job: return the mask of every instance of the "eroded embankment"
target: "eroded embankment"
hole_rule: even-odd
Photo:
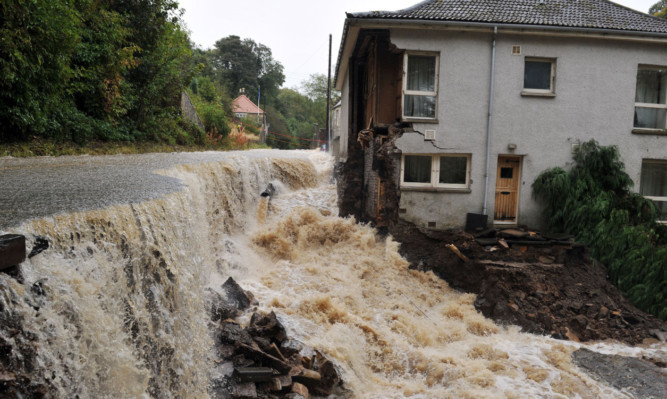
[[[102,398],[149,397],[207,397],[211,367],[212,342],[203,292],[210,283],[210,275],[227,273],[221,257],[225,252],[225,234],[247,228],[255,222],[257,196],[270,181],[279,181],[296,189],[317,184],[317,172],[308,160],[288,159],[247,158],[232,156],[224,162],[180,166],[160,173],[181,179],[187,186],[180,191],[141,203],[113,206],[102,210],[64,214],[28,222],[13,231],[24,234],[32,244],[37,237],[43,237],[51,244],[47,250],[21,264],[19,276],[0,275],[0,397]]]
[[[667,331],[666,323],[632,306],[617,288],[607,281],[605,267],[590,259],[586,247],[567,245],[513,247],[508,249],[497,246],[493,252],[476,242],[471,235],[455,231],[422,233],[415,226],[403,223],[390,229],[395,239],[401,243],[401,252],[415,268],[434,271],[454,287],[477,294],[476,308],[486,316],[502,323],[520,325],[525,331],[578,341],[613,339],[635,345],[644,342],[656,342],[660,331]],[[466,263],[444,245],[452,243],[470,259]]]

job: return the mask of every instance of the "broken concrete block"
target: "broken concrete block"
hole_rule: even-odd
[[[229,304],[235,307],[240,310],[244,310],[248,308],[255,297],[241,288],[236,282],[233,278],[229,277],[225,283],[221,286],[226,294]]]
[[[263,337],[275,342],[280,343],[287,338],[286,330],[278,320],[274,312],[273,311],[267,315],[257,312],[252,315],[248,328],[249,333],[254,337]]]
[[[309,391],[307,387],[295,381],[292,385],[292,393],[295,393],[303,396],[304,398],[309,399],[310,395]]]
[[[280,347],[281,351],[284,355],[288,357],[298,353],[304,348],[304,344],[299,341],[294,339],[286,339],[281,343]]]
[[[247,383],[236,384],[233,389],[232,398],[239,399],[253,399],[258,397],[256,388],[255,383],[249,382]]]
[[[242,368],[235,368],[235,375],[237,379],[241,382],[267,382],[271,381],[274,377],[273,369],[266,367],[246,367]]]
[[[26,253],[25,236],[14,234],[0,235],[0,270],[4,270],[17,265],[24,261],[26,258]]]

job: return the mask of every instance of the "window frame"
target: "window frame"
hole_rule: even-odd
[[[437,122],[438,116],[438,93],[439,85],[440,63],[440,52],[418,51],[405,51],[403,58],[403,72],[402,83],[401,106],[401,113],[403,121]],[[435,58],[434,91],[407,90],[407,85],[409,58],[411,56],[430,56]],[[435,102],[434,117],[418,117],[405,115],[405,99],[406,95],[429,97],[435,97]]]
[[[644,164],[648,163],[649,164],[656,164],[663,165],[667,172],[667,160],[646,159],[642,159],[642,162],[640,171],[640,184],[641,182],[643,177],[641,173],[644,168]],[[644,188],[640,185],[639,193],[645,198],[654,201],[667,202],[667,196],[658,196],[644,195],[642,192]],[[665,219],[658,219],[658,222],[662,224],[667,224],[667,215]]]
[[[667,74],[667,66],[649,65],[643,64],[639,64],[637,70],[635,86],[635,92],[634,113],[636,116],[637,108],[663,109],[667,110],[667,95],[665,99],[665,103],[661,104],[651,103],[644,103],[636,102],[637,93],[639,80],[639,72],[642,70],[664,70]],[[638,132],[658,132],[667,130],[667,111],[663,123],[662,127],[653,128],[649,127],[640,127],[636,126],[633,120],[633,131]]]
[[[555,91],[555,80],[556,58],[538,57],[528,56],[524,57],[523,82],[522,88],[521,95],[526,96],[535,96],[554,97],[556,92]],[[525,85],[526,62],[547,62],[551,64],[550,73],[550,80],[549,78],[550,85],[550,89],[544,89],[526,88]]]
[[[436,190],[440,189],[449,190],[469,190],[470,188],[471,162],[472,154],[468,153],[429,154],[409,153],[404,153],[401,158],[400,184],[401,188],[424,189],[431,189]],[[405,182],[405,156],[414,156],[431,157],[431,174],[430,181],[426,183]],[[466,158],[465,183],[461,184],[451,183],[440,183],[440,158],[447,157]]]

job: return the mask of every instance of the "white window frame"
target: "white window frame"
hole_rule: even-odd
[[[521,93],[522,95],[549,96],[555,96],[555,78],[556,60],[555,58],[537,57],[525,57],[524,61],[523,88]],[[525,74],[526,62],[546,62],[550,63],[551,67],[550,78],[550,88],[548,89],[525,88]]]
[[[639,108],[667,109],[667,97],[664,104],[647,103],[643,103],[635,102],[635,113],[638,107]],[[640,70],[667,70],[667,66],[645,65],[640,64],[638,67],[637,76]],[[666,119],[663,124],[663,126],[658,128],[636,127],[633,122],[633,130],[655,131],[666,130],[667,128],[667,114]],[[636,80],[636,91],[637,89],[638,80]],[[636,93],[635,96],[636,99]]]
[[[460,153],[446,154],[429,154],[407,153],[402,155],[401,160],[401,166],[400,183],[401,187],[412,188],[429,188],[436,189],[440,188],[445,189],[469,189],[470,185],[471,154]],[[405,170],[405,156],[416,156],[431,157],[431,175],[430,182],[424,183],[404,182]],[[440,183],[440,157],[451,157],[466,158],[466,180],[464,184]]]
[[[440,67],[439,60],[440,56],[438,52],[414,51],[407,51],[404,53],[403,68],[401,108],[402,117],[404,121],[436,121],[438,114],[438,97],[439,77]],[[429,91],[407,90],[408,62],[409,56],[431,56],[435,58],[435,70],[434,91]],[[424,96],[430,96],[435,97],[435,104],[434,117],[417,117],[405,115],[405,95]]]
[[[643,163],[659,164],[664,165],[665,168],[667,168],[667,161],[648,159],[643,159],[642,162],[642,170],[643,168]],[[644,197],[653,201],[667,202],[667,196],[649,196],[641,194],[644,196]],[[667,224],[667,219],[661,219],[660,218],[659,223],[666,224]],[[642,187],[640,187],[640,194],[642,191]],[[640,176],[640,182],[642,179],[641,174]]]

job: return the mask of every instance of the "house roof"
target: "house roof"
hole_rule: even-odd
[[[235,113],[260,114],[264,114],[264,111],[252,102],[249,98],[244,95],[241,95],[232,101],[232,111]]]
[[[342,81],[338,77],[347,70],[347,57],[351,56],[360,28],[412,24],[419,26],[430,23],[446,26],[471,26],[482,28],[517,29],[525,32],[531,29],[547,31],[555,33],[559,31],[574,31],[581,33],[612,35],[617,39],[622,36],[639,40],[651,40],[656,37],[663,39],[667,37],[667,20],[645,14],[606,0],[426,0],[406,9],[395,11],[376,11],[353,13],[347,13],[339,52],[334,81],[337,89],[341,89]]]
[[[367,19],[391,19],[414,20],[449,21],[513,24],[581,28],[588,28],[657,33],[667,33],[667,20],[645,14],[606,0],[427,0],[408,8],[397,11],[374,11],[347,14],[348,18]]]

